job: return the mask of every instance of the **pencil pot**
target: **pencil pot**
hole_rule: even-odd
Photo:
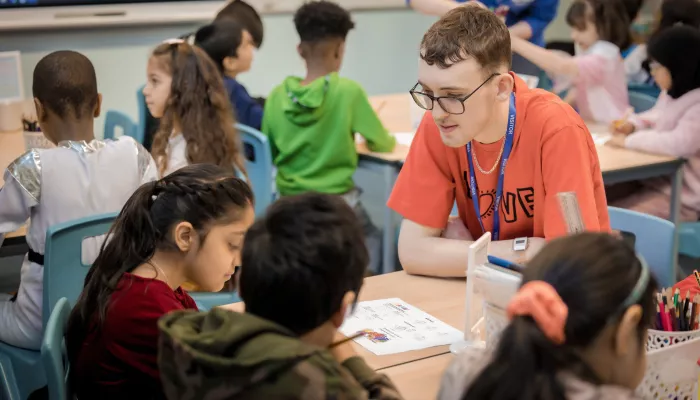
[[[644,399],[664,399],[695,400],[697,395],[697,384],[698,376],[695,368],[700,350],[700,331],[680,332],[667,332],[650,330],[647,345],[647,368],[643,381],[637,389],[637,394]]]
[[[651,351],[668,347],[681,343],[692,340],[696,338],[700,338],[700,330],[689,331],[671,332],[655,330],[649,329],[646,344],[646,351]]]
[[[24,131],[23,134],[25,145],[27,151],[33,149],[43,149],[52,148],[56,146],[46,138],[43,132],[36,132]]]
[[[494,348],[498,341],[503,330],[505,329],[509,322],[506,311],[488,302],[484,302],[484,312],[485,338],[487,348]]]

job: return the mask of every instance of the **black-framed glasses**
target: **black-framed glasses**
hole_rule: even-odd
[[[465,113],[465,107],[464,102],[477,92],[478,90],[492,79],[501,74],[493,73],[475,89],[470,93],[463,97],[443,96],[438,97],[425,93],[414,90],[418,87],[419,83],[418,83],[409,91],[415,103],[421,108],[427,110],[433,110],[436,101],[445,112],[458,115]]]

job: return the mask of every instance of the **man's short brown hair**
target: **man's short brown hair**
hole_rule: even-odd
[[[440,68],[447,68],[453,64],[471,58],[475,59],[482,67],[492,72],[505,64],[510,71],[511,63],[511,45],[509,31],[503,21],[491,11],[483,8],[471,5],[466,5],[452,10],[431,26],[424,36],[421,45],[420,57],[429,65],[437,64]]]

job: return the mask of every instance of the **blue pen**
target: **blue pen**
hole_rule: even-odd
[[[488,262],[497,266],[511,270],[521,273],[525,268],[521,265],[495,256],[489,255],[487,257]]]

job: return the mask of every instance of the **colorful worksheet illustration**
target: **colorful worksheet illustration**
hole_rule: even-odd
[[[361,332],[365,335],[354,340],[359,344],[376,355],[383,355],[392,354],[438,346],[451,344],[464,338],[462,332],[398,298],[368,301],[358,303],[354,311],[348,315],[340,330],[344,335],[350,336]]]

